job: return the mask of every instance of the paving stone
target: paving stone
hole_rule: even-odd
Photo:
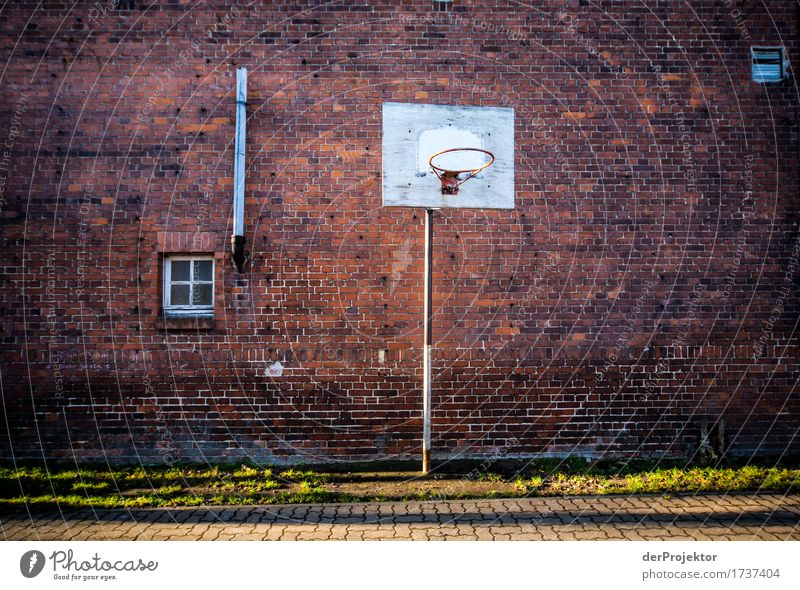
[[[800,540],[800,495],[748,494],[715,495],[705,494],[661,497],[540,498],[501,500],[253,507],[158,509],[79,511],[66,514],[46,513],[6,516],[0,523],[0,538],[11,540],[165,539],[240,540],[409,539],[413,540],[510,539],[528,540],[555,539],[673,539]]]
[[[376,540],[388,538],[392,538],[392,532],[390,529],[386,530],[377,529],[379,530],[374,530],[364,531],[363,536],[364,540]]]
[[[222,526],[213,526],[210,527],[200,535],[199,540],[205,541],[210,540],[216,540],[219,536],[222,530]]]

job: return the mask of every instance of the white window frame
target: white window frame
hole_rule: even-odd
[[[215,261],[213,256],[195,255],[164,256],[163,279],[163,308],[165,316],[213,317],[215,296]],[[211,261],[211,305],[171,305],[170,298],[172,281],[171,276],[171,266],[172,261]],[[181,284],[190,284],[189,302],[192,300],[194,282],[192,278],[192,265],[190,265],[190,281],[180,281]],[[210,284],[206,281],[197,281],[204,284]]]

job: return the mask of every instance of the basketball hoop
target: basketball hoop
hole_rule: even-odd
[[[441,182],[441,190],[442,194],[452,195],[458,194],[459,188],[463,183],[478,175],[480,172],[492,165],[495,160],[494,155],[489,151],[477,148],[451,148],[439,152],[431,156],[428,163]],[[481,153],[489,157],[489,160],[482,165],[477,167],[458,169],[446,168],[440,165],[435,165],[433,161],[441,156],[457,152],[476,152]],[[464,174],[468,175],[464,178],[459,178]]]
[[[436,211],[450,209],[476,209],[513,210],[515,197],[514,158],[515,151],[514,110],[510,108],[456,105],[412,104],[387,102],[382,104],[382,204],[387,207],[410,207],[424,210],[424,234],[423,305],[421,322],[423,329],[421,412],[421,442],[422,474],[431,473],[432,440],[433,359],[436,355],[435,312],[433,293],[434,281],[434,240]],[[459,191],[460,185],[471,179],[475,181],[463,191]],[[490,173],[482,172],[492,165]]]

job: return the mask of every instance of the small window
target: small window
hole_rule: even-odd
[[[786,78],[786,63],[784,49],[781,47],[751,47],[752,63],[752,77],[753,81],[762,83],[779,82]]]
[[[165,258],[164,275],[164,315],[179,316],[213,316],[214,282],[214,261],[213,257],[183,256],[171,256]]]

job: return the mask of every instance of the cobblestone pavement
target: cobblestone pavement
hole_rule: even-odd
[[[800,540],[800,495],[728,495],[594,497],[348,504],[113,510],[86,510],[63,513],[0,515],[0,533],[5,540],[436,540],[692,540]]]

